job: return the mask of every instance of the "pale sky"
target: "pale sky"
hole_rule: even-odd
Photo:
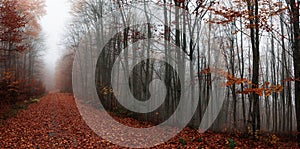
[[[64,33],[66,29],[66,25],[68,22],[70,18],[70,13],[69,15],[70,7],[69,0],[46,0],[46,8],[47,14],[42,18],[41,23],[43,30],[43,32],[45,35],[46,50],[44,59],[47,70],[50,70],[52,74],[46,74],[47,76],[45,77],[53,77],[54,73],[55,65],[57,61],[65,48],[62,45],[62,41]],[[54,81],[53,78],[46,78],[48,79],[52,79],[53,81],[50,82],[54,82]],[[52,83],[50,88],[52,88]]]

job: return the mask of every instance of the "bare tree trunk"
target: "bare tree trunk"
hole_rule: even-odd
[[[300,36],[299,17],[299,0],[298,2],[295,0],[290,0],[290,4],[291,14],[290,14],[292,22],[293,28],[293,55],[294,69],[295,87],[295,104],[296,110],[297,128],[297,134],[298,146],[300,146],[300,79]]]
[[[241,45],[240,49],[236,50],[238,51],[237,56],[238,54],[238,60],[240,76],[242,78],[244,78],[244,70],[245,66],[244,61],[244,54],[243,47],[244,49],[243,42],[243,34],[241,30],[240,39],[240,47]],[[246,126],[246,116],[245,99],[245,95],[243,94],[241,94],[242,104],[242,108],[243,124],[245,128]],[[241,86],[241,92],[245,91],[244,90],[244,85],[243,83],[239,86]],[[240,17],[240,27],[242,31],[242,20]]]
[[[266,114],[266,128],[268,132],[270,129],[270,101],[269,103],[270,98],[269,97],[265,97],[265,106],[266,110],[265,108]],[[265,60],[266,66],[266,81],[269,81],[269,66],[268,57],[268,53],[266,56],[266,62]]]
[[[250,30],[250,34],[252,50],[253,57],[252,62],[252,84],[253,82],[252,88],[254,89],[258,87],[259,81],[259,64],[260,60],[259,55],[260,57],[259,50],[259,27],[258,8],[258,0],[252,1],[248,0],[247,2],[248,8],[250,26],[251,26]],[[255,93],[254,92],[251,96],[252,101],[253,99],[252,120],[252,129],[254,133],[256,130],[260,130],[260,118],[259,99],[259,95]]]
[[[234,45],[234,36],[232,35],[233,36],[229,38],[231,38],[230,41],[231,48],[230,49],[230,63],[231,73],[234,79],[235,77],[235,62]],[[237,125],[237,99],[236,90],[236,86],[234,83],[232,86],[232,90],[233,106],[233,114],[234,126],[236,129]],[[235,26],[235,22],[234,21],[231,27],[232,32],[234,30],[233,27]]]

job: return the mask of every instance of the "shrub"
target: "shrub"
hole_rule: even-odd
[[[187,145],[186,144],[186,141],[184,139],[180,138],[179,141],[179,143],[183,146]]]
[[[230,149],[234,149],[236,145],[236,142],[232,139],[230,138],[226,140],[227,147],[228,146]]]

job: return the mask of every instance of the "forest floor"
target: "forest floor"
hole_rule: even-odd
[[[13,116],[5,120],[0,123],[0,148],[122,148],[103,139],[93,132],[85,123],[78,110],[73,96],[70,94],[53,93],[45,96],[38,101],[19,111]],[[295,141],[290,141],[292,139],[278,138],[274,136],[266,137],[261,137],[255,141],[249,138],[243,138],[236,134],[232,135],[221,133],[205,132],[207,133],[198,133],[198,131],[188,128],[186,128],[178,134],[178,135],[167,142],[154,147],[152,148],[234,148],[232,147],[241,148],[297,148]],[[143,127],[144,124],[130,118],[123,118],[114,116],[115,119],[124,123],[131,123],[128,125],[133,125]]]

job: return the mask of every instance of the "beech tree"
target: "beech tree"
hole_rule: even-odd
[[[197,1],[191,0],[179,1],[175,0],[155,1],[155,4],[163,10],[162,26],[154,24],[147,24],[139,26],[129,26],[133,24],[138,24],[138,19],[131,17],[136,15],[128,5],[141,6],[143,12],[138,14],[144,15],[148,22],[155,20],[152,16],[146,1],[135,2],[131,1],[113,1],[108,9],[102,0],[74,0],[73,13],[74,19],[69,29],[67,49],[78,51],[82,50],[87,51],[80,60],[90,59],[102,43],[97,41],[102,41],[112,32],[119,29],[123,31],[113,36],[105,47],[104,54],[99,58],[98,65],[102,67],[96,69],[96,81],[98,94],[108,110],[119,112],[123,110],[129,115],[139,119],[158,123],[164,121],[177,107],[181,93],[180,85],[188,85],[187,81],[181,84],[178,74],[191,73],[189,77],[194,78],[199,84],[199,88],[192,88],[193,96],[197,91],[201,92],[201,97],[192,100],[198,101],[198,108],[189,126],[198,127],[209,102],[209,97],[212,96],[211,87],[214,82],[213,75],[217,75],[226,80],[223,84],[227,91],[226,97],[223,109],[215,123],[210,129],[219,131],[223,130],[230,131],[238,130],[249,134],[250,127],[252,136],[256,137],[260,130],[275,132],[285,132],[295,130],[296,116],[294,112],[295,107],[292,103],[293,99],[293,80],[297,83],[297,78],[291,79],[293,75],[292,60],[292,48],[295,56],[297,50],[288,43],[297,38],[290,38],[294,30],[291,23],[286,19],[291,17],[287,8],[291,5],[283,1],[260,1],[256,0],[236,1]],[[142,115],[128,111],[120,106],[115,98],[110,86],[111,76],[104,74],[111,65],[117,65],[116,75],[121,77],[125,74],[121,69],[125,71],[133,71],[129,75],[129,86],[134,96],[141,100],[149,98],[149,83],[154,78],[162,79],[166,85],[168,96],[163,106],[155,112]],[[154,52],[146,41],[141,44],[136,42],[149,38],[163,42],[158,53],[169,55],[175,58],[165,57],[166,62],[174,63],[174,67],[179,69],[178,73],[163,63],[157,64],[155,60],[146,60],[132,70],[127,70],[129,65],[141,59],[139,52],[146,55],[150,55]],[[118,16],[113,17],[105,22],[100,19],[105,14],[109,14],[113,11],[117,11]],[[84,82],[93,75],[82,75],[78,81],[84,86],[94,82]],[[213,69],[214,63],[218,60],[223,61],[222,65],[226,66],[224,70]],[[122,79],[119,78],[111,81],[123,84]],[[113,64],[119,55],[121,59],[117,64]],[[126,48],[131,46],[136,50],[131,51]],[[221,49],[223,56],[217,55]],[[86,66],[77,66],[85,70]],[[90,91],[80,91],[85,94]],[[104,27],[109,23],[109,27]],[[92,66],[96,67],[92,62]]]
[[[0,77],[5,77],[5,74],[12,74],[11,81],[16,83],[19,89],[15,92],[15,96],[19,96],[23,100],[29,96],[36,96],[42,93],[44,89],[42,82],[40,81],[42,77],[40,76],[41,66],[41,55],[40,51],[44,49],[43,41],[43,37],[41,33],[41,28],[39,23],[39,19],[45,14],[44,5],[44,0],[38,0],[34,1],[26,0],[1,0],[0,3],[0,73],[1,71]]]
[[[298,144],[300,147],[300,78],[300,40],[299,13],[300,9],[299,5],[299,1],[294,0],[290,0],[289,3],[289,9],[292,26],[292,38],[293,48],[292,46],[293,51],[293,55],[294,71],[295,88],[294,93],[295,91],[295,104],[296,110],[297,128],[297,132]]]

